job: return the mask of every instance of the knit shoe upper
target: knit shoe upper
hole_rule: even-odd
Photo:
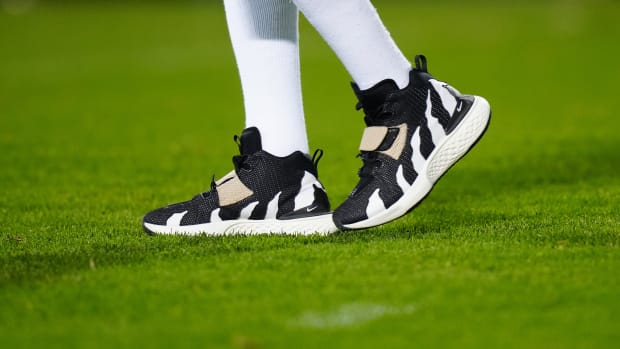
[[[488,103],[482,97],[463,95],[447,84],[433,78],[426,70],[426,57],[420,55],[415,58],[416,67],[410,71],[410,85],[400,90],[393,80],[385,80],[366,90],[360,90],[356,84],[351,84],[358,99],[357,109],[364,109],[366,127],[361,140],[359,157],[364,161],[358,173],[360,180],[345,201],[334,211],[334,222],[342,229],[364,228],[381,224],[404,215],[426,196],[438,178],[473,146],[487,127],[490,115]]]
[[[214,234],[245,233],[326,233],[336,230],[331,220],[330,205],[325,191],[318,179],[317,164],[323,151],[316,151],[313,159],[298,151],[284,157],[277,157],[262,149],[260,133],[257,128],[253,127],[244,130],[241,137],[234,136],[238,142],[240,155],[232,157],[235,169],[217,181],[212,181],[210,190],[195,196],[190,200],[160,208],[146,214],[143,219],[143,226],[148,233],[177,234],[195,234],[199,233]]]

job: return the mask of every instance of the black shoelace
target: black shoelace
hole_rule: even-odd
[[[356,104],[356,110],[363,109],[365,116],[364,118],[367,125],[371,125],[375,123],[379,120],[385,119],[393,116],[397,106],[395,102],[396,96],[394,94],[390,94],[385,98],[384,102],[375,106],[364,106],[361,101]],[[381,161],[378,157],[378,152],[374,151],[361,151],[357,156],[362,159],[363,165],[358,172],[359,177],[368,179],[374,176],[374,170],[382,165]]]
[[[375,121],[384,119],[393,116],[398,107],[397,102],[397,96],[394,94],[389,94],[381,104],[375,105],[366,105],[365,107],[361,101],[356,104],[355,108],[358,110],[363,109],[365,115],[364,118],[367,124],[373,120]]]
[[[365,178],[374,177],[374,170],[382,165],[381,159],[378,159],[378,152],[368,152],[364,151],[359,153],[358,156],[363,160],[363,166],[359,169],[358,173],[359,177]]]
[[[241,154],[232,156],[232,161],[236,172],[242,169],[247,171],[251,170],[251,166],[248,162],[250,155],[246,154]],[[200,194],[204,199],[208,196],[210,192],[216,190],[217,184],[215,179],[215,175],[212,175],[212,179],[210,185],[210,191],[204,192]],[[233,139],[238,146],[241,151],[241,144],[239,138],[236,134]]]

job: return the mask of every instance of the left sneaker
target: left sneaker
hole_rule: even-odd
[[[360,180],[344,203],[336,209],[333,216],[335,224],[342,229],[360,229],[379,225],[403,216],[427,196],[438,179],[476,144],[488,127],[491,113],[489,103],[481,96],[461,95],[457,90],[445,83],[434,79],[427,71],[426,58],[419,54],[415,59],[416,67],[410,73],[410,84],[402,90],[391,80],[385,80],[367,90],[362,91],[353,83],[353,87],[359,101],[356,109],[364,109],[366,128],[362,138],[359,155],[363,161],[363,166],[359,171]]]
[[[210,191],[194,196],[191,200],[166,206],[150,212],[143,217],[143,227],[147,233],[154,234],[214,235],[270,233],[275,234],[327,234],[337,230],[333,222],[328,197],[318,178],[317,166],[323,152],[318,150],[312,158],[307,154],[296,151],[285,157],[279,157],[269,153],[263,149],[259,130],[253,126],[244,130],[238,139],[240,155],[232,157],[235,169],[218,181],[212,181]]]

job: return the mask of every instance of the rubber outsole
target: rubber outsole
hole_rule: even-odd
[[[323,235],[332,233],[338,230],[332,219],[332,213],[295,219],[277,220],[279,219],[250,220],[246,219],[240,220],[232,220],[194,225],[178,226],[167,226],[159,225],[143,222],[143,228],[148,234],[155,235],[206,235],[210,236],[225,235],[248,235],[271,234],[296,235],[312,235],[314,234]]]
[[[474,103],[468,113],[454,130],[435,149],[429,156],[424,168],[420,173],[411,187],[405,192],[403,196],[387,209],[376,215],[361,221],[349,224],[336,224],[340,229],[347,230],[363,229],[387,223],[406,214],[416,207],[427,197],[434,186],[441,177],[473,148],[487,131],[490,123],[491,112],[489,103],[483,97],[475,96]]]

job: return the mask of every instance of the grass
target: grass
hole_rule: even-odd
[[[382,227],[321,237],[149,237],[140,230],[141,214],[163,204],[186,199],[207,188],[212,174],[225,175],[236,147],[230,138],[243,127],[240,87],[220,3],[43,5],[21,15],[0,14],[0,341],[2,347],[182,347],[283,348],[296,347],[610,348],[620,341],[620,157],[617,46],[619,5],[614,1],[491,2],[423,4],[377,2],[381,15],[408,57],[420,52],[428,56],[430,72],[464,90],[488,97],[495,113],[488,134],[470,154],[447,174],[426,201],[408,216]],[[302,72],[310,146],[326,149],[319,171],[334,204],[341,202],[355,183],[358,160],[354,157],[363,125],[344,69],[307,22],[301,21]]]

